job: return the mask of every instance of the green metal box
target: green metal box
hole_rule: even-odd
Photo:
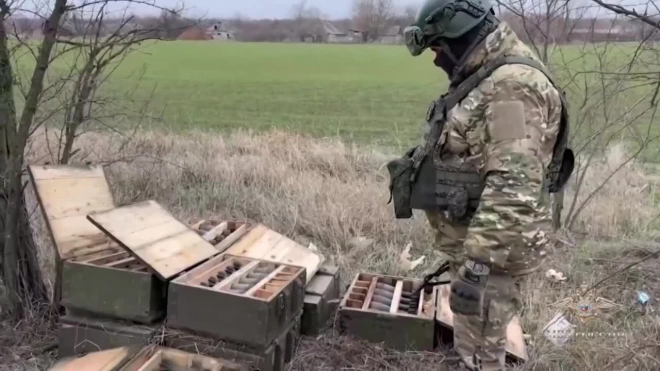
[[[166,283],[151,273],[146,265],[131,256],[120,247],[108,249],[91,255],[74,258],[62,261],[62,285],[61,304],[67,309],[67,313],[76,314],[88,313],[149,324],[164,318],[166,304]]]
[[[222,254],[211,259],[170,282],[168,291],[167,324],[173,328],[189,330],[205,336],[261,347],[269,345],[291,322],[303,307],[306,268],[261,260]]]
[[[320,267],[317,273],[306,286],[305,291],[304,306],[302,320],[302,335],[308,335],[315,336],[319,335],[321,331],[328,321],[337,307],[340,296],[340,281],[339,268],[327,264]]]
[[[432,351],[436,347],[435,334],[435,315],[437,295],[437,287],[427,290],[423,290],[417,295],[412,295],[416,288],[420,287],[423,281],[401,277],[359,273],[355,277],[344,296],[338,309],[340,326],[342,332],[376,343],[381,343],[388,347],[401,351]]]
[[[93,318],[85,318],[66,315],[59,318],[58,339],[58,357],[62,358],[81,355],[87,353],[110,349],[123,346],[141,346],[149,343],[156,334],[157,326],[140,325],[123,321],[112,320]]]
[[[224,359],[241,364],[249,365],[251,369],[263,371],[284,371],[288,363],[294,358],[300,337],[302,313],[298,313],[283,331],[267,347],[259,347],[227,341],[198,336],[182,330],[165,328],[164,345],[168,347],[185,351]]]

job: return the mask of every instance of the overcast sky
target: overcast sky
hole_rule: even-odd
[[[187,15],[195,17],[206,17],[229,18],[239,15],[245,18],[286,18],[291,16],[293,6],[301,0],[184,0]],[[327,19],[345,18],[350,16],[354,0],[307,0],[308,6],[318,8]],[[639,11],[644,12],[645,5],[650,5],[649,14],[658,14],[658,10],[651,5],[656,3],[660,8],[660,0],[607,0],[608,3],[617,4],[634,5]],[[596,11],[597,5],[591,0],[573,0],[572,4],[586,5],[592,8],[588,14],[592,16],[602,16],[609,13],[601,9]],[[20,2],[24,6],[34,9],[44,10],[44,4],[52,4],[54,0],[25,0]],[[401,10],[410,5],[420,5],[425,0],[392,0],[395,8]],[[163,7],[171,7],[181,4],[181,0],[140,0],[146,2],[151,2]],[[158,11],[151,7],[143,5],[134,5],[135,12],[139,14],[158,14]],[[112,0],[118,2],[110,9],[115,10],[125,9],[126,3],[119,0]],[[529,0],[525,4],[539,4],[543,1]],[[70,2],[79,4],[88,0],[73,0]],[[517,0],[508,0],[503,3],[517,3]]]

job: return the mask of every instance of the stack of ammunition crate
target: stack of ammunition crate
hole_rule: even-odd
[[[304,268],[254,259],[223,254],[210,260],[172,281],[169,286],[167,317],[166,345],[173,348],[192,351],[251,364],[262,370],[283,370],[285,364],[292,359],[300,334],[300,324],[302,314],[306,273]]]
[[[140,202],[116,208],[102,167],[93,166],[31,166],[29,172],[60,259],[57,272],[61,286],[56,287],[56,298],[67,311],[60,319],[59,340],[60,358],[124,346],[151,343],[227,359],[250,365],[263,371],[280,370],[292,359],[299,338],[306,297],[315,295],[321,298],[308,308],[315,324],[327,321],[330,301],[339,296],[337,269],[322,266],[322,257],[262,225],[231,221],[203,221],[188,225],[180,222],[154,201]],[[306,286],[315,292],[306,294]],[[316,332],[321,325],[313,325]]]
[[[186,352],[156,345],[149,345],[145,346],[126,346],[93,352],[81,357],[64,359],[59,361],[48,370],[52,371],[149,371],[172,370],[203,371],[247,371],[248,367],[225,360]]]

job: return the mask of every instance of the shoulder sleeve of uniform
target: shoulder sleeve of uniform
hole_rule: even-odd
[[[465,244],[467,254],[473,258],[491,262],[504,268],[512,249],[526,249],[534,244],[542,243],[536,223],[548,213],[540,202],[542,196],[543,166],[542,156],[544,131],[547,127],[547,106],[543,97],[533,86],[520,79],[504,79],[495,82],[489,100],[486,104],[484,115],[485,136],[483,140],[484,172],[486,176],[486,183],[477,212],[471,222]]]

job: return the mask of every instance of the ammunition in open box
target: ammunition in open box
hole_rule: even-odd
[[[295,313],[302,311],[303,303],[306,268],[223,254],[209,260],[169,283],[167,322],[173,328],[183,329],[219,339],[266,347],[277,336],[292,319]],[[233,273],[212,288],[199,287],[195,283],[206,277],[214,276],[220,271],[226,271],[228,267]],[[262,278],[248,283],[242,283],[248,275],[259,268],[268,268],[270,273]]]
[[[430,294],[423,291],[420,295],[413,298],[411,294],[420,282],[420,280],[372,274],[360,273],[354,279],[347,291],[340,305],[339,312],[340,331],[377,343],[383,343],[388,347],[403,351],[429,351],[435,348],[434,322],[435,310],[435,303],[437,296],[437,288],[433,287]],[[377,312],[385,312],[390,315],[384,316]]]

